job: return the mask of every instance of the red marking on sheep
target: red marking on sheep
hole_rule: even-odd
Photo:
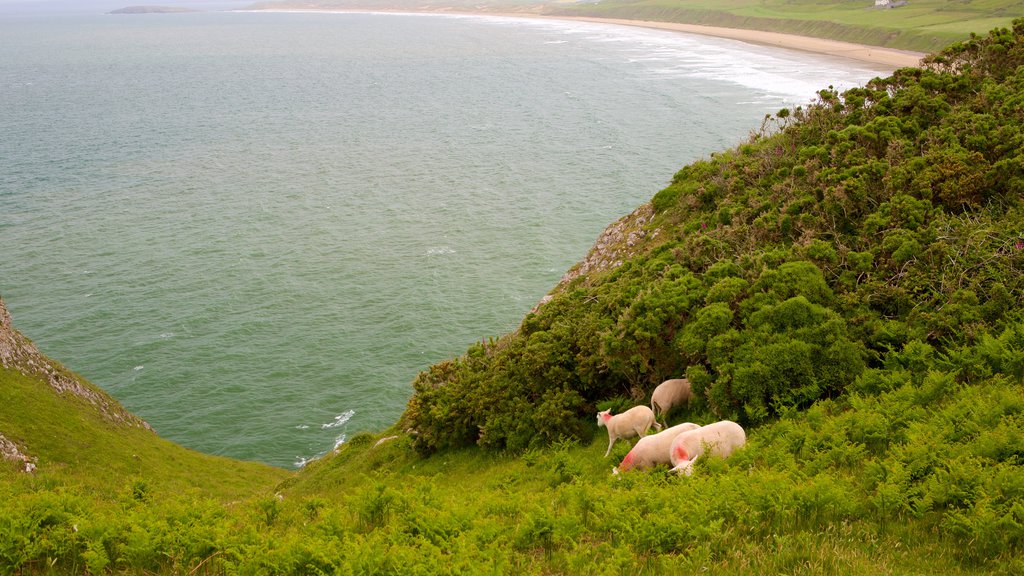
[[[678,461],[685,461],[690,459],[687,452],[685,448],[682,444],[676,444],[674,455]]]
[[[633,466],[633,461],[634,457],[633,455],[633,451],[630,451],[623,459],[619,467],[620,471],[625,471],[631,469]]]
[[[608,412],[603,412],[602,411],[601,416],[604,422],[607,422],[611,420],[613,416]]]

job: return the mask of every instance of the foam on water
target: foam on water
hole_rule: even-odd
[[[355,410],[349,410],[336,416],[332,422],[322,424],[321,429],[338,428],[346,424],[355,414]]]
[[[819,90],[828,86],[820,84],[823,79],[840,90],[863,84],[865,80],[880,74],[877,67],[840,58],[813,55],[814,65],[808,67],[809,54],[800,51],[766,47],[741,41],[672,31],[600,23],[506,18],[495,18],[496,22],[520,26],[533,26],[573,37],[580,43],[614,43],[619,49],[615,56],[642,67],[653,77],[700,78],[736,84],[767,96],[773,103],[780,99],[789,104],[804,104],[813,99]]]
[[[327,430],[334,430],[344,428],[355,414],[355,410],[348,410],[334,417],[332,421],[320,425],[320,429]],[[297,456],[293,462],[293,466],[299,468],[326,455],[329,450],[322,450],[311,456]],[[335,435],[331,449],[336,450],[347,440],[348,436],[347,431],[343,431]],[[307,430],[311,427],[306,424],[302,424],[295,427],[296,430]]]

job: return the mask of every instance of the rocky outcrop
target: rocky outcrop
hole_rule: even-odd
[[[634,248],[643,240],[657,237],[658,230],[650,231],[645,228],[654,219],[654,210],[650,203],[641,206],[628,215],[619,219],[604,230],[589,251],[586,257],[567,271],[553,290],[539,301],[530,312],[535,313],[545,304],[551,300],[557,292],[579,277],[584,277],[590,273],[610,270],[619,266],[634,253]]]
[[[559,283],[552,292],[542,298],[531,312],[536,312],[539,308],[551,300],[554,294],[576,279],[592,273],[610,270],[619,266],[634,253],[634,247],[644,239],[653,239],[657,234],[657,230],[651,232],[645,228],[653,219],[654,213],[652,206],[648,203],[641,206],[628,215],[613,223],[604,230],[583,260],[572,267],[564,274]]]
[[[35,375],[41,377],[59,394],[76,398],[94,407],[106,421],[120,425],[152,429],[146,422],[129,412],[115,400],[102,391],[85,382],[62,366],[41,354],[31,341],[14,329],[11,317],[2,299],[0,299],[0,364],[3,368],[17,370],[26,375]]]
[[[628,215],[620,219],[608,227],[598,238],[584,260],[573,267],[561,278],[560,285],[566,284],[581,276],[596,272],[606,271],[620,266],[622,262],[633,255],[635,246],[650,235],[644,227],[653,220],[654,214],[653,207],[649,203],[641,206]]]
[[[23,454],[21,450],[16,444],[0,434],[0,459],[15,462],[22,471],[30,473],[35,471],[35,463],[33,459]]]

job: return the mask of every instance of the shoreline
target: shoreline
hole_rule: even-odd
[[[252,12],[379,13],[440,14],[467,16],[491,16],[589,22],[665,30],[736,40],[744,42],[838,57],[889,67],[893,69],[918,66],[925,53],[901,50],[791,34],[744,29],[677,23],[673,22],[543,14],[530,12],[492,12],[436,9],[428,10],[402,9],[350,9],[312,9],[273,9],[241,10]]]
[[[845,58],[897,68],[918,66],[925,53],[909,51],[782,33],[669,22],[589,17],[554,16],[555,19],[575,20],[659,29],[724,38],[771,46]],[[545,18],[550,16],[537,16]]]

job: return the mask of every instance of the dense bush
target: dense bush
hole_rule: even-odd
[[[842,94],[827,88],[810,107],[782,111],[746,144],[683,168],[652,203],[656,216],[644,226],[646,241],[635,244],[620,265],[557,286],[552,299],[526,318],[517,332],[421,373],[402,423],[418,432],[417,445],[423,451],[473,444],[518,450],[566,436],[581,437],[590,412],[601,400],[621,396],[642,403],[660,380],[688,373],[701,397],[697,406],[753,425],[842,393],[867,369],[878,368],[886,354],[918,340],[942,353],[997,337],[1023,315],[1018,296],[1024,292],[1024,116],[1024,21],[1018,20],[1013,30],[995,30],[986,38],[973,38],[926,59],[924,67],[903,69]]]

